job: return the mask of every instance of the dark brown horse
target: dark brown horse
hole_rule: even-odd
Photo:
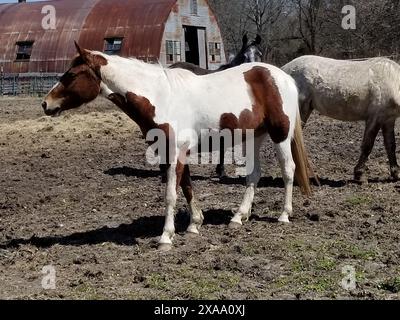
[[[168,68],[174,69],[177,68],[189,70],[197,75],[205,75],[221,71],[226,70],[233,67],[238,66],[244,63],[256,62],[260,62],[262,57],[262,53],[258,46],[261,44],[262,39],[258,34],[255,39],[255,40],[249,43],[248,37],[245,33],[242,40],[242,47],[238,54],[227,64],[220,66],[217,70],[212,70],[204,69],[194,64],[186,62],[179,62],[172,65]]]

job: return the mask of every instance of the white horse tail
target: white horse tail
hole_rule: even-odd
[[[311,196],[312,192],[310,182],[310,173],[318,181],[312,169],[305,146],[303,135],[301,119],[299,111],[297,111],[295,128],[292,142],[291,146],[293,159],[296,165],[295,178],[300,187],[303,194],[307,196]]]

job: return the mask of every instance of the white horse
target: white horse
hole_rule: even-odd
[[[354,173],[355,180],[360,181],[364,179],[363,175],[366,167],[366,163],[371,152],[377,135],[382,128],[384,141],[389,160],[391,176],[398,180],[400,172],[396,157],[396,149],[394,128],[396,119],[400,116],[400,65],[386,58],[375,58],[357,61],[347,61],[337,60],[315,56],[302,56],[285,65],[282,69],[294,78],[299,89],[300,101],[300,108],[303,122],[306,123],[314,109],[318,111],[323,115],[342,121],[366,121],[366,127],[359,161],[355,168]]]
[[[283,222],[289,222],[289,217],[292,212],[292,202],[293,180],[296,167],[296,177],[304,193],[310,194],[306,152],[304,146],[298,104],[298,94],[294,80],[278,68],[262,63],[246,64],[226,71],[204,76],[197,76],[187,70],[177,69],[165,69],[158,65],[147,64],[135,59],[128,59],[85,50],[76,45],[79,55],[73,60],[70,68],[61,78],[59,83],[48,93],[42,104],[46,115],[56,115],[65,110],[78,107],[93,100],[100,94],[109,98],[137,123],[145,136],[154,129],[164,130],[172,149],[168,163],[169,167],[167,175],[165,223],[164,230],[160,240],[160,249],[167,250],[171,248],[175,232],[174,221],[177,196],[177,187],[181,187],[190,207],[191,221],[188,232],[198,234],[203,221],[203,216],[193,192],[188,164],[183,159],[189,151],[199,144],[199,140],[190,135],[179,135],[182,130],[190,130],[197,133],[197,137],[201,136],[200,130],[205,129],[255,130],[254,145],[254,168],[247,178],[247,188],[241,206],[232,219],[231,226],[236,227],[249,217],[254,197],[255,190],[260,178],[259,150],[262,142],[269,134],[275,144],[285,183],[285,199],[283,212],[279,220]]]

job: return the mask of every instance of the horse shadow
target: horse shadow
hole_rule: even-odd
[[[154,178],[160,177],[162,180],[164,184],[166,181],[165,177],[166,175],[164,171],[158,170],[138,169],[125,166],[121,167],[118,167],[109,169],[104,171],[104,174],[115,177],[121,175],[127,177],[143,178],[145,179]],[[195,181],[201,181],[208,180],[208,177],[206,177],[195,175],[191,175],[191,179]]]
[[[138,239],[149,239],[161,236],[165,220],[164,216],[152,216],[150,217],[141,217],[128,224],[122,224],[115,228],[107,227],[102,227],[97,229],[65,235],[48,236],[40,237],[34,236],[27,239],[14,239],[4,244],[0,244],[0,249],[4,250],[11,249],[15,249],[22,245],[30,245],[44,249],[49,248],[55,245],[68,246],[76,246],[93,245],[105,243],[113,243],[119,245],[129,246],[138,244]],[[225,210],[210,210],[204,212],[204,225],[228,225],[232,216],[231,211]],[[181,211],[177,214],[176,221],[176,231],[178,234],[186,231],[190,221],[189,214],[185,211]]]
[[[125,166],[108,169],[104,171],[104,174],[114,176],[122,175],[128,177],[144,178],[145,179],[160,177],[165,184],[165,174],[163,171],[159,170],[139,169]],[[239,177],[231,177],[227,176],[219,178],[196,175],[192,175],[191,177],[193,181],[203,181],[210,180],[217,184],[228,185],[239,185],[243,186],[246,185],[246,178],[241,176]],[[344,179],[340,180],[333,180],[328,178],[320,177],[318,184],[313,178],[310,183],[316,187],[326,186],[330,188],[341,188],[351,184],[361,184],[354,180],[348,180]],[[276,178],[269,176],[264,176],[259,180],[258,188],[284,188],[284,182],[282,178]],[[378,178],[374,179],[369,179],[368,183],[372,184],[387,183],[391,183],[394,181],[389,178]]]
[[[156,170],[138,169],[125,166],[121,167],[118,167],[109,169],[104,171],[104,174],[115,177],[116,176],[120,175],[128,177],[145,178],[145,179],[150,178],[154,178],[159,177],[163,174],[160,170]]]
[[[259,188],[284,188],[284,182],[282,178],[276,178],[269,176],[263,176],[260,180],[257,186]],[[323,178],[319,178],[319,184],[313,179],[309,182],[316,187],[323,186],[327,186],[331,188],[341,188],[351,183],[351,181],[343,180],[334,180]],[[219,183],[227,185],[246,185],[246,177],[224,177],[220,179]],[[296,181],[293,185],[297,185]]]

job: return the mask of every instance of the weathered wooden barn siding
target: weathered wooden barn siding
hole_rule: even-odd
[[[185,49],[184,51],[185,38],[184,31],[182,27],[183,25],[187,25],[199,27],[206,29],[206,50],[208,55],[209,51],[208,44],[211,42],[216,42],[221,43],[221,63],[212,63],[207,55],[207,67],[210,69],[217,69],[222,64],[226,62],[225,52],[221,32],[216,18],[209,6],[206,0],[198,0],[198,14],[193,16],[190,12],[190,0],[178,0],[172,10],[166,23],[164,34],[161,47],[160,58],[161,63],[167,66],[166,55],[166,40],[172,40],[181,41],[182,45],[182,58],[185,62]]]

